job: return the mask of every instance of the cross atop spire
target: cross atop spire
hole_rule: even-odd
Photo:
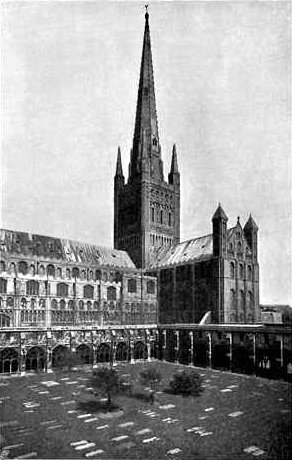
[[[144,150],[146,140],[146,149],[150,162],[151,168],[151,176],[158,180],[163,180],[163,170],[160,152],[158,129],[154,84],[152,57],[149,22],[148,5],[145,5],[146,12],[145,17],[145,22],[144,35],[140,73],[137,103],[134,135],[133,142],[133,155],[131,165],[131,173],[134,175],[141,172],[142,142],[144,136]]]

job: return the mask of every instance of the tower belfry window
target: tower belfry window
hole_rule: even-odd
[[[154,137],[153,140],[153,146],[157,146],[157,142],[158,144],[156,137]]]
[[[155,220],[155,211],[153,206],[151,209],[151,221],[154,222]]]
[[[160,223],[163,224],[163,210],[161,210],[160,213]]]

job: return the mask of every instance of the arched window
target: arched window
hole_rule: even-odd
[[[155,282],[151,280],[147,282],[147,293],[150,294],[154,294],[155,292]]]
[[[89,279],[92,280],[94,279],[94,274],[92,270],[90,270],[89,275]]]
[[[137,292],[137,284],[135,279],[129,279],[128,282],[128,292],[133,293]]]
[[[47,267],[47,275],[50,276],[54,277],[55,275],[55,267],[53,265],[49,264]]]
[[[35,269],[34,265],[30,265],[29,271],[30,275],[34,276],[35,274]]]
[[[24,309],[25,309],[27,305],[27,301],[26,298],[21,298],[20,305],[21,303],[21,308]]]
[[[172,224],[172,216],[170,211],[168,214],[168,225],[171,226]]]
[[[163,224],[163,210],[160,210],[160,224]]]
[[[86,272],[87,271],[83,270],[81,272],[81,277],[83,280],[86,279]]]
[[[57,277],[61,278],[62,276],[62,269],[61,268],[57,268]]]
[[[249,265],[248,264],[247,271],[247,278],[250,282],[252,279],[252,267]]]
[[[95,274],[96,280],[101,280],[102,276],[102,274],[101,270],[96,270]]]
[[[242,279],[244,278],[244,269],[243,264],[240,264],[239,267],[239,278]]]
[[[236,310],[236,299],[235,292],[232,288],[230,291],[230,305],[232,310]]]
[[[116,288],[112,286],[111,286],[107,288],[107,300],[109,301],[116,300]]]
[[[154,222],[155,220],[155,210],[153,206],[151,209],[151,221]]]
[[[25,261],[21,261],[18,263],[18,267],[19,273],[20,273],[24,275],[26,275],[28,272],[28,265]]]
[[[242,243],[239,241],[237,244],[237,251],[239,254],[242,250]]]
[[[7,300],[7,306],[9,307],[13,307],[14,305],[14,301],[12,297],[8,297]]]
[[[7,280],[3,278],[0,278],[0,293],[5,294],[7,293]]]
[[[26,284],[26,294],[29,295],[39,295],[39,283],[37,281],[33,280],[29,280]]]
[[[68,295],[68,285],[64,283],[58,283],[57,286],[57,296],[60,297],[67,297]]]
[[[38,272],[40,276],[43,276],[45,274],[45,270],[43,265],[40,265],[38,269]]]
[[[249,309],[253,309],[253,294],[250,290],[248,293],[248,305]]]
[[[71,274],[70,269],[67,268],[66,271],[66,278],[69,279],[71,278]]]
[[[6,266],[4,261],[0,261],[0,272],[5,272],[6,270]]]
[[[89,301],[88,300],[86,304],[87,306],[87,310],[91,310],[92,303]]]
[[[60,310],[65,310],[66,306],[66,303],[64,299],[63,298],[60,302]]]
[[[79,278],[79,269],[76,267],[74,267],[72,271],[72,277],[75,278]]]
[[[80,300],[79,303],[79,308],[80,310],[84,310],[84,301]]]
[[[90,285],[86,285],[85,287],[84,285],[83,294],[84,298],[93,299],[94,293],[94,287]]]
[[[235,277],[235,266],[234,262],[231,262],[230,265],[230,277],[233,278]]]
[[[10,265],[10,267],[9,271],[11,274],[15,274],[15,264],[13,261]]]
[[[245,294],[243,290],[241,290],[240,293],[240,309],[242,313],[244,312],[245,308]]]

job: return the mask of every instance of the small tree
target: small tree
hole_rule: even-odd
[[[195,371],[185,371],[181,372],[178,372],[173,375],[173,379],[170,382],[170,386],[175,394],[181,394],[184,396],[189,396],[191,395],[197,397],[202,393],[204,389],[202,386],[202,379],[200,375]]]
[[[149,367],[141,371],[140,375],[141,383],[144,385],[150,385],[151,389],[150,398],[152,404],[154,404],[154,399],[155,393],[157,390],[157,385],[161,380],[161,375],[159,371],[154,367]]]
[[[101,367],[93,372],[93,375],[90,380],[89,385],[92,387],[95,394],[102,394],[106,395],[108,408],[110,409],[112,401],[112,396],[119,391],[119,376],[116,370],[112,368],[105,367]]]

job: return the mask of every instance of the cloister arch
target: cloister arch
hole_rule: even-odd
[[[127,342],[118,342],[116,348],[116,360],[119,361],[127,361],[128,359],[129,354],[128,351],[128,347],[126,343]]]
[[[110,362],[111,358],[111,348],[109,344],[105,343],[101,343],[97,348],[97,362]]]
[[[66,365],[70,358],[70,351],[66,346],[62,345],[57,345],[52,351],[52,367],[61,367]]]
[[[134,359],[138,360],[141,359],[147,359],[148,355],[147,351],[147,347],[145,343],[141,341],[136,341],[134,345]]]
[[[19,355],[17,351],[13,348],[4,348],[4,349],[0,351],[0,373],[14,373],[18,371],[19,365]]]
[[[27,371],[32,370],[43,370],[45,366],[46,357],[45,350],[41,347],[36,346],[31,348],[27,351],[25,363],[25,368]]]
[[[83,364],[92,364],[93,362],[93,352],[92,348],[88,345],[84,344],[80,344],[76,349],[76,351],[77,363],[82,365]]]

